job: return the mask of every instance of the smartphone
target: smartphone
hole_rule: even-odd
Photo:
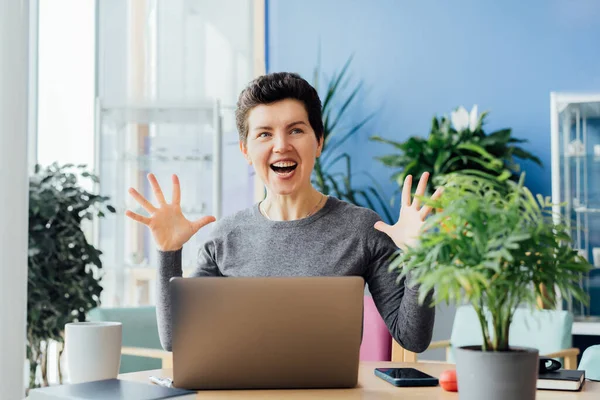
[[[438,379],[413,368],[376,368],[374,371],[375,375],[398,387],[419,386],[438,386]]]

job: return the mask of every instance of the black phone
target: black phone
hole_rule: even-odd
[[[417,386],[438,386],[438,379],[413,368],[376,368],[374,372],[375,375],[398,387]]]

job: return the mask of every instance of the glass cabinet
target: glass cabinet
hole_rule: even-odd
[[[251,205],[254,198],[254,174],[239,150],[239,140],[235,120],[235,106],[240,92],[255,75],[255,41],[262,37],[255,37],[255,19],[262,21],[265,13],[246,0],[168,0],[106,0],[96,2],[96,82],[95,95],[98,99],[95,114],[95,171],[101,180],[97,192],[110,197],[110,204],[117,208],[117,213],[99,219],[94,225],[94,242],[102,252],[103,272],[101,301],[103,306],[133,306],[153,304],[157,261],[157,253],[151,233],[146,227],[125,217],[125,209],[146,214],[126,191],[131,186],[153,201],[154,197],[146,178],[147,172],[155,173],[168,201],[171,197],[171,174],[179,175],[182,190],[181,205],[186,218],[196,219],[203,215],[227,216]],[[213,228],[211,224],[196,234],[183,248],[184,275],[194,269],[198,249]]]
[[[590,302],[587,306],[572,299],[564,299],[563,306],[574,313],[576,322],[586,322],[600,325],[600,94],[551,93],[551,127],[552,167],[552,196],[555,206],[554,213],[561,213],[570,226],[574,245],[580,252],[595,268],[581,281],[581,285],[590,296]]]
[[[140,305],[152,303],[154,287],[153,280],[158,262],[158,256],[149,228],[124,216],[127,209],[142,215],[149,215],[128,193],[128,188],[133,187],[156,206],[157,203],[146,175],[152,171],[161,186],[167,202],[171,202],[172,190],[171,174],[177,174],[180,180],[182,212],[191,221],[206,215],[221,216],[223,175],[221,158],[223,153],[221,111],[218,102],[199,102],[183,104],[168,104],[156,102],[144,104],[108,104],[98,101],[96,110],[97,122],[96,170],[99,174],[100,184],[99,192],[110,197],[110,202],[118,211],[98,220],[96,236],[103,252],[102,259],[105,272],[105,303],[120,305]],[[193,268],[197,249],[210,231],[203,229],[196,234],[184,248],[182,258],[183,268],[187,270]]]

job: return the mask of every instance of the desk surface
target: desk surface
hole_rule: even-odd
[[[441,387],[405,388],[397,388],[375,376],[373,370],[377,367],[413,367],[438,378],[444,370],[456,368],[453,364],[423,362],[415,363],[368,362],[361,362],[357,387],[352,389],[315,389],[293,390],[246,390],[224,391],[198,391],[197,399],[282,399],[313,399],[317,398],[338,399],[383,399],[400,398],[404,400],[417,399],[458,399],[458,394],[444,391]],[[561,400],[600,399],[600,382],[586,381],[582,392],[542,391],[538,391],[537,400]],[[122,374],[118,377],[121,379],[145,382],[149,382],[148,377],[152,375],[162,377],[172,377],[170,369],[164,369]]]

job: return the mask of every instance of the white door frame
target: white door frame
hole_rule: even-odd
[[[2,380],[2,397],[9,399],[20,399],[24,397],[24,372],[26,324],[27,280],[28,217],[28,150],[27,146],[28,122],[28,86],[29,66],[28,62],[29,50],[28,40],[29,18],[29,0],[0,0],[0,92],[0,268],[0,376]]]

